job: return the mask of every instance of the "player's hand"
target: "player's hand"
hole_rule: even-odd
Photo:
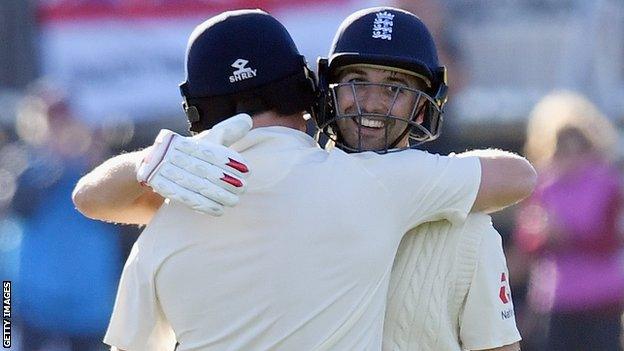
[[[216,125],[212,129],[191,137],[185,137],[166,129],[160,131],[150,152],[137,167],[137,180],[142,184],[149,186],[161,196],[184,204],[197,211],[216,216],[223,214],[224,206],[235,206],[239,201],[239,197],[246,189],[245,179],[249,173],[248,165],[241,155],[227,147],[246,135],[252,126],[251,116],[245,114],[238,114]]]

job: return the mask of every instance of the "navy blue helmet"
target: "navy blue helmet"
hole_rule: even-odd
[[[179,87],[184,100],[183,105],[191,126],[191,130],[197,132],[208,128],[237,113],[243,112],[251,114],[265,110],[276,110],[284,115],[306,110],[311,111],[315,87],[315,80],[307,65],[305,58],[301,55],[286,28],[273,17],[261,10],[238,10],[225,12],[209,19],[196,27],[189,39],[186,55],[186,80]]]
[[[349,151],[363,151],[361,142],[356,145],[347,145],[341,135],[341,131],[337,122],[341,119],[354,119],[360,127],[362,118],[379,121],[384,119],[403,126],[400,135],[391,136],[386,130],[387,139],[384,146],[373,151],[389,151],[408,135],[414,146],[426,141],[435,140],[439,135],[444,105],[447,99],[447,81],[446,68],[440,65],[433,37],[423,22],[415,14],[392,7],[377,7],[362,10],[353,14],[343,21],[335,36],[328,58],[319,58],[318,66],[320,96],[316,106],[319,126],[331,138],[335,140],[338,146]],[[361,99],[355,95],[375,83],[339,82],[340,75],[344,68],[354,65],[384,69],[404,73],[417,78],[422,83],[422,88],[413,89],[385,84],[381,84],[395,95],[387,111],[367,111],[360,105],[352,111],[341,111],[336,95],[338,91],[348,91],[353,94],[355,100]],[[401,94],[407,94],[413,98],[413,108],[409,116],[397,116],[392,114],[393,105]]]

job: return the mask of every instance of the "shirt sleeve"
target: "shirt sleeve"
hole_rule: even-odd
[[[460,319],[460,339],[464,349],[477,350],[496,348],[515,343],[521,339],[520,335],[516,326],[514,310],[509,281],[509,275],[500,235],[489,223],[469,230],[483,230],[477,264]]]
[[[418,150],[405,150],[400,152],[391,153],[384,155],[368,155],[366,161],[371,171],[388,191],[391,203],[396,204],[398,213],[403,213],[404,227],[406,231],[422,223],[444,219],[457,223],[464,221],[474,203],[479,189],[481,178],[481,167],[478,157],[458,157],[454,155],[444,156],[433,154]]]
[[[133,247],[124,267],[120,281],[113,311],[106,334],[104,338],[104,343],[126,351],[170,351],[174,350],[176,342],[175,336],[171,327],[167,321],[160,306],[156,295],[154,281],[154,274],[142,252],[148,250],[142,250],[139,239]]]

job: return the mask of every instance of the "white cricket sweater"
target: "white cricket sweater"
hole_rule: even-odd
[[[453,225],[447,221],[430,222],[413,229],[406,234],[401,243],[394,263],[388,295],[388,303],[384,327],[383,350],[426,350],[439,351],[468,349],[472,350],[493,348],[511,344],[521,339],[515,324],[508,280],[508,274],[500,235],[492,226],[490,217],[483,214],[471,214],[463,224]]]

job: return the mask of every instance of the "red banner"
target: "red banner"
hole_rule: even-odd
[[[251,8],[259,8],[269,12],[275,12],[285,9],[291,9],[299,7],[314,6],[333,3],[337,4],[348,2],[344,0],[291,0],[287,1],[281,0],[48,0],[39,1],[38,10],[38,17],[40,22],[47,22],[111,18],[120,19],[161,18],[195,16],[204,16],[234,9]]]

